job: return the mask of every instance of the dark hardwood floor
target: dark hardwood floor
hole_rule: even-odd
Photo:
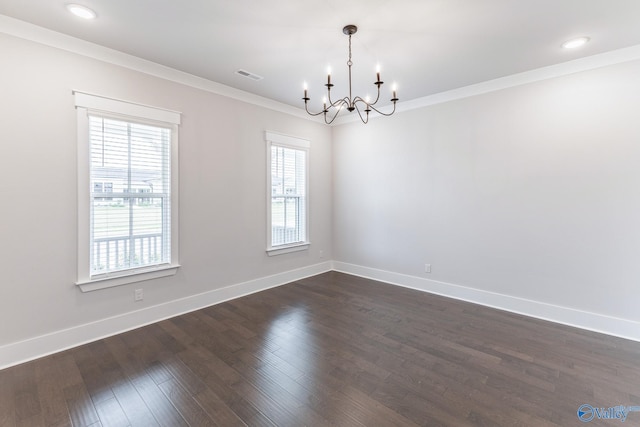
[[[585,425],[576,414],[583,403],[598,408],[640,405],[640,343],[589,332],[338,273],[331,272],[231,301],[0,371],[0,426],[275,426],[572,426]],[[618,426],[620,419],[599,420],[596,415],[587,425]],[[624,425],[640,425],[640,412],[630,412]],[[591,412],[584,406],[585,420]]]

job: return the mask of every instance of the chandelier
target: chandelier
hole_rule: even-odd
[[[380,78],[380,70],[376,71],[376,82],[373,83],[377,88],[377,95],[374,101],[370,102],[369,97],[363,98],[359,96],[352,97],[352,84],[351,69],[353,64],[352,59],[351,36],[357,32],[357,26],[353,25],[346,25],[343,29],[343,33],[349,37],[349,54],[347,63],[349,79],[349,95],[334,101],[331,99],[331,89],[334,85],[331,82],[331,76],[330,71],[327,76],[327,83],[323,86],[327,86],[327,95],[323,102],[323,110],[316,113],[310,112],[308,108],[308,103],[309,99],[306,83],[304,89],[304,100],[306,112],[312,116],[324,115],[324,120],[326,124],[331,124],[344,108],[350,112],[357,111],[360,118],[364,124],[368,123],[370,111],[374,111],[383,116],[390,116],[395,112],[396,104],[398,100],[395,87],[393,90],[393,95],[390,101],[393,102],[393,110],[389,113],[385,113],[377,109],[374,105],[380,100],[380,88],[384,83]]]

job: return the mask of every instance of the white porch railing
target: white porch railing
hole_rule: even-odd
[[[134,267],[139,267],[161,263],[162,259],[162,234],[158,233],[141,235],[93,239],[92,249],[91,270],[93,274],[99,274]]]
[[[301,229],[294,227],[286,227],[273,225],[272,230],[272,241],[274,246],[283,244],[299,242],[303,240],[301,237]]]

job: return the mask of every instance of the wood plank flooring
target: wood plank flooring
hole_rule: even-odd
[[[618,426],[620,419],[594,419],[586,424],[577,417],[578,408],[585,403],[597,408],[640,405],[640,343],[593,333],[339,273],[331,272],[211,307],[0,371],[0,427],[76,426],[372,426]],[[640,412],[630,412],[624,425],[640,425]]]

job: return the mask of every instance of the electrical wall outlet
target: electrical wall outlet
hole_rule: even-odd
[[[324,252],[325,251],[321,250],[319,252],[319,257],[322,258],[324,257]]]
[[[134,292],[134,300],[135,302],[144,300],[143,299],[143,289],[142,288],[138,289],[135,289]]]
[[[425,272],[427,273],[431,273],[431,264],[425,264]]]

